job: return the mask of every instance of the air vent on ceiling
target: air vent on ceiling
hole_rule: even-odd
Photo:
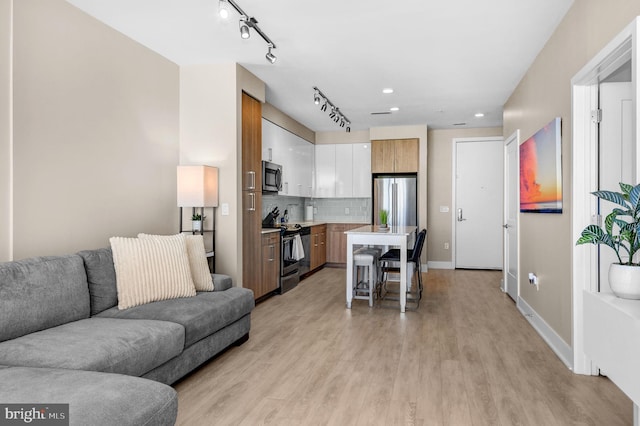
[[[389,111],[384,111],[382,112],[372,112],[369,114],[374,115],[387,115],[392,113]]]
[[[468,123],[462,122],[460,123],[453,123],[453,126],[463,126],[467,124]]]

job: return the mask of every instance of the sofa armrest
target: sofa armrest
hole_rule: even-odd
[[[232,287],[232,281],[231,277],[228,276],[223,274],[219,274],[213,273],[212,276],[214,284],[214,291],[224,291]]]

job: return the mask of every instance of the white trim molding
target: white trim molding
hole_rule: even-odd
[[[560,359],[570,370],[573,370],[573,353],[572,349],[542,318],[523,298],[518,297],[517,308]]]

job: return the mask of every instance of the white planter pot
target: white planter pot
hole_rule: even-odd
[[[192,230],[194,231],[198,231],[198,232],[202,230],[202,221],[192,221]]]
[[[614,294],[618,297],[628,299],[640,299],[640,266],[631,266],[614,263],[610,265],[608,276],[610,286]]]

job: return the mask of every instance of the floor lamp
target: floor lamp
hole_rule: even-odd
[[[215,209],[218,205],[218,168],[209,166],[200,165],[196,166],[177,166],[177,206],[180,207],[180,232],[185,232],[183,225],[183,209],[186,207],[192,207],[192,215],[196,215],[196,209],[199,209],[202,220],[201,226],[197,230],[192,227],[191,231],[185,231],[203,235],[211,233],[211,250],[206,252],[211,272],[215,272]],[[212,208],[213,212],[211,216],[211,229],[206,229],[204,225],[205,212],[204,208]]]

